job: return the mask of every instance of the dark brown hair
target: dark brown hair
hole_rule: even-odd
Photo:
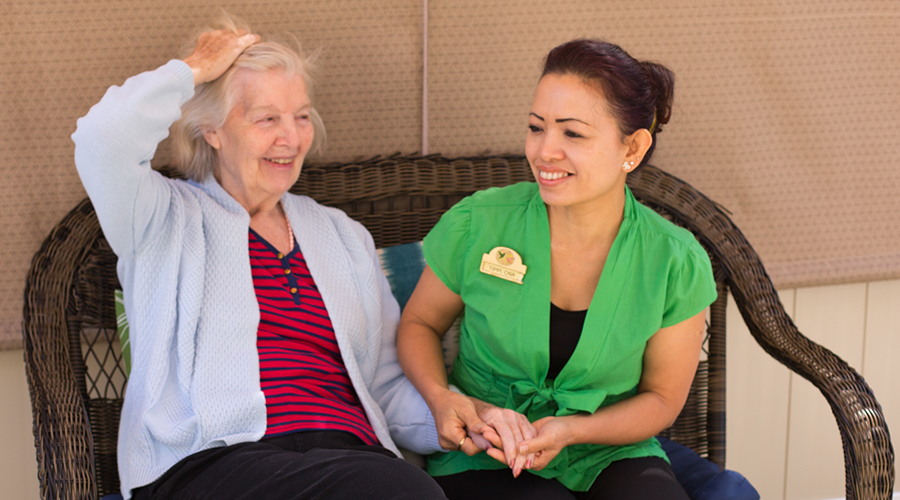
[[[546,59],[542,75],[553,74],[561,75],[570,74],[580,77],[585,83],[594,87],[606,100],[624,138],[642,128],[649,129],[655,140],[640,163],[645,163],[653,153],[656,144],[655,136],[670,119],[674,89],[674,75],[668,68],[656,63],[638,61],[617,45],[596,39],[577,39],[558,46],[551,50]]]

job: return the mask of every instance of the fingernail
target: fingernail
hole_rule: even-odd
[[[531,459],[530,458],[527,462],[525,467],[528,469],[530,469],[531,468],[533,464],[533,460]]]
[[[513,461],[509,461],[509,466],[512,470],[513,466]]]

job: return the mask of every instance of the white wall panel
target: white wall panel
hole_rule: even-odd
[[[0,487],[2,491],[0,497],[12,500],[33,500],[39,498],[39,490],[32,424],[31,408],[26,379],[24,362],[22,350],[0,351],[0,429]]]
[[[900,358],[900,280],[892,280],[868,283],[868,293],[864,357],[862,372],[882,407],[895,444],[899,442],[895,436],[900,436],[900,367],[897,362]],[[895,492],[900,491],[900,486],[895,482]]]
[[[735,303],[729,298],[727,314],[727,468],[741,472],[754,486],[765,500],[782,500],[784,496],[790,379],[790,371],[764,351],[753,338],[745,324]],[[779,295],[788,315],[793,315],[795,290],[779,290]]]
[[[785,500],[813,500],[842,497],[845,491],[845,478],[842,447],[836,422],[823,396],[811,383],[792,372],[785,496]],[[796,289],[795,322],[803,334],[832,351],[859,371],[862,364],[865,320],[866,284],[857,284]]]

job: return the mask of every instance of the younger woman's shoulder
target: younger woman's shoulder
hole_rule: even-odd
[[[463,200],[472,208],[504,207],[521,205],[527,203],[532,200],[538,190],[537,184],[533,182],[521,182],[503,187],[492,187],[484,190],[478,191]]]
[[[538,189],[535,183],[524,182],[502,187],[494,187],[476,192],[464,198],[458,202],[442,215],[439,223],[432,229],[431,233],[457,232],[462,234],[468,232],[473,218],[481,220],[486,216],[490,219],[493,214],[500,213],[507,214],[510,208],[526,206],[534,197]]]
[[[648,234],[656,237],[662,242],[681,247],[694,252],[706,253],[692,232],[673,223],[651,208],[636,201],[635,206],[640,218],[642,231]]]

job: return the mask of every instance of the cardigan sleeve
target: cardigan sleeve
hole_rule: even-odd
[[[380,351],[373,379],[368,388],[370,393],[382,410],[392,439],[399,446],[420,454],[428,454],[438,451],[444,451],[438,443],[438,436],[433,416],[425,401],[404,374],[398,360],[396,345],[396,333],[400,315],[399,305],[393,295],[388,281],[381,269],[381,263],[370,234],[362,225],[354,221],[353,227],[359,232],[376,269],[381,294],[382,321]]]
[[[104,233],[114,252],[120,257],[132,255],[160,230],[170,203],[172,192],[165,179],[151,169],[150,163],[160,142],[168,136],[168,129],[181,115],[181,105],[193,96],[193,76],[189,67],[183,61],[173,60],[160,68],[131,77],[123,85],[110,87],[99,103],[93,106],[87,115],[78,120],[76,132],[71,136],[75,144],[75,164],[83,184],[94,206]]]

